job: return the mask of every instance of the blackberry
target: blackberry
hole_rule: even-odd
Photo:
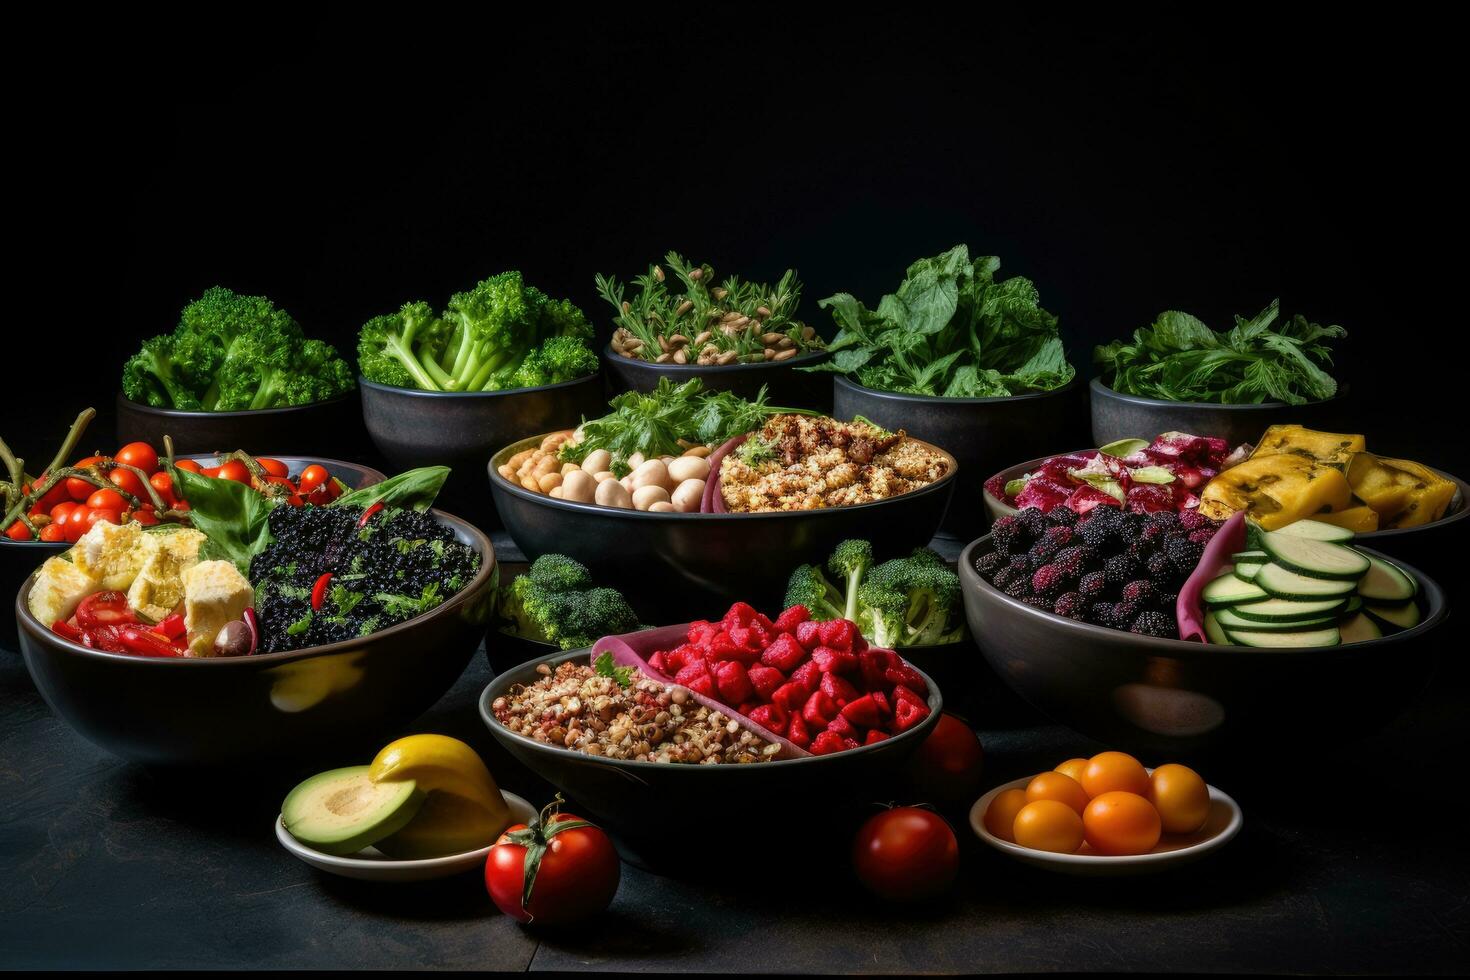
[[[1136,578],[1139,563],[1127,554],[1119,554],[1107,560],[1104,565],[1105,582],[1109,585],[1121,587]]]
[[[1135,601],[1147,605],[1153,601],[1157,593],[1153,583],[1145,579],[1139,579],[1126,584],[1121,591],[1121,599]]]
[[[1120,513],[1115,507],[1099,506],[1089,512],[1089,516],[1078,524],[1077,533],[1086,544],[1097,549],[1104,549],[1111,542],[1118,539]]]
[[[1086,620],[1098,625],[1111,626],[1115,604],[1110,602],[1096,602],[1091,606]]]
[[[1187,575],[1192,572],[1199,562],[1204,552],[1204,545],[1188,539],[1174,538],[1169,541],[1166,547],[1166,553],[1170,561],[1181,574]]]
[[[1162,592],[1159,597],[1157,603],[1161,610],[1168,614],[1172,615],[1177,606],[1178,596],[1178,592]]]
[[[1006,556],[997,551],[992,551],[975,562],[976,571],[988,580],[993,578],[996,573],[1006,566],[1008,560]]]
[[[1159,611],[1145,611],[1136,617],[1129,629],[1132,633],[1161,638],[1177,638],[1177,630],[1176,621]]]
[[[1210,519],[1201,514],[1197,509],[1189,509],[1178,514],[1177,522],[1183,528],[1190,531],[1198,529],[1211,523]]]
[[[1045,532],[1029,550],[1028,554],[1050,556],[1055,554],[1070,543],[1073,536],[1072,528],[1060,525],[1047,528]]]
[[[1162,523],[1148,522],[1141,530],[1137,539],[1138,543],[1151,551],[1163,545],[1169,528]]]
[[[1105,573],[1101,571],[1094,571],[1083,575],[1080,580],[1078,591],[1085,597],[1095,600],[1103,594],[1107,586]]]
[[[1002,591],[1008,596],[1019,599],[1023,599],[1031,595],[1031,586],[1029,577],[1022,575],[1008,584]]]
[[[1113,605],[1112,612],[1108,625],[1121,630],[1127,630],[1141,613],[1143,609],[1142,603],[1132,600],[1121,600]]]
[[[1073,571],[1079,576],[1088,572],[1096,570],[1098,564],[1095,550],[1086,545],[1071,545],[1059,551],[1055,557],[1054,562]]]
[[[1048,513],[1048,518],[1052,521],[1054,525],[1059,525],[1071,527],[1076,525],[1080,517],[1077,512],[1063,505],[1055,508]]]
[[[1087,599],[1079,592],[1074,591],[1064,593],[1056,599],[1053,610],[1056,614],[1076,620],[1082,620],[1088,609]]]
[[[1019,571],[1030,572],[1030,558],[1027,553],[1024,552],[1010,557],[1008,566]]]
[[[1004,567],[997,571],[990,580],[993,586],[997,589],[1004,592],[1012,583],[1024,577],[1024,573],[1012,567]]]
[[[1045,531],[1048,525],[1046,517],[1037,508],[1024,508],[1017,515],[1017,520],[1021,529],[1026,536],[1028,544],[1039,538]]]
[[[1020,552],[1024,552],[1025,548],[1019,545],[1025,533],[1018,517],[1008,515],[998,519],[991,525],[991,533],[996,552],[1005,555],[1010,555]]]
[[[1146,563],[1146,568],[1150,577],[1158,581],[1167,581],[1174,575],[1174,566],[1166,552],[1161,551],[1153,554]]]
[[[1053,612],[1055,607],[1051,599],[1035,596],[1031,596],[1023,600],[1026,604],[1047,612]]]
[[[1187,540],[1204,545],[1208,545],[1213,538],[1216,530],[1214,527],[1202,527],[1190,533]]]
[[[1151,513],[1148,517],[1148,523],[1168,529],[1178,525],[1179,521],[1179,513],[1172,511],[1165,510]]]
[[[1066,570],[1055,564],[1042,565],[1034,574],[1030,583],[1032,591],[1040,596],[1055,596],[1065,590],[1068,585],[1075,581],[1075,576],[1069,576]]]

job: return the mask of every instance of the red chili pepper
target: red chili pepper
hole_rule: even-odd
[[[383,503],[379,501],[372,504],[364,510],[357,523],[358,528],[363,528],[374,515],[383,509]]]
[[[319,611],[322,606],[328,585],[332,577],[332,572],[327,572],[322,574],[313,585],[311,593],[311,606],[314,611]]]
[[[250,647],[246,655],[252,655],[258,650],[260,632],[257,618],[253,607],[246,607],[243,611],[242,617],[248,629],[251,640]]]
[[[171,640],[178,640],[183,637],[186,631],[184,614],[180,612],[174,612],[162,620],[156,625],[155,630]]]
[[[83,631],[63,620],[58,620],[52,624],[51,630],[56,633],[73,642],[81,643],[84,639],[84,635]]]

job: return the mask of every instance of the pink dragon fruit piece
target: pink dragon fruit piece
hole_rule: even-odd
[[[1173,484],[1135,484],[1126,493],[1127,509],[1136,513],[1148,513],[1158,511],[1172,511],[1176,509]]]
[[[1211,465],[1218,467],[1220,462],[1228,455],[1230,448],[1227,440],[1221,438],[1205,436],[1203,438],[1209,446],[1208,455]]]
[[[1174,510],[1181,511],[1198,508],[1201,499],[1177,481],[1171,485],[1174,492],[1175,503]]]
[[[1095,452],[1086,454],[1070,454],[1062,456],[1053,457],[1047,460],[1036,470],[1036,474],[1049,477],[1058,484],[1066,484],[1070,482],[1068,475],[1068,470],[1086,468],[1100,453]]]
[[[1009,498],[1005,491],[1006,481],[998,474],[986,480],[983,486],[984,490],[998,500],[1007,501]]]
[[[1043,476],[1037,476],[1029,481],[1021,493],[1016,496],[1014,504],[1017,508],[1035,507],[1045,513],[1056,507],[1066,503],[1073,488],[1069,485],[1061,485]]]
[[[1084,514],[1096,507],[1102,505],[1117,507],[1122,506],[1118,499],[1089,485],[1084,484],[1076,488],[1066,500],[1066,506],[1080,514]]]
[[[1175,476],[1177,482],[1192,490],[1200,488],[1216,473],[1212,470],[1204,470],[1196,466],[1180,462],[1174,462],[1168,467]]]
[[[1210,451],[1210,442],[1204,438],[1181,432],[1168,432],[1158,436],[1149,448],[1156,456],[1166,456],[1180,458],[1192,462],[1198,462],[1206,459]]]

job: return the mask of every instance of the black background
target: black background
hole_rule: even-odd
[[[110,406],[122,362],[144,336],[171,328],[182,304],[213,283],[269,295],[350,355],[357,325],[414,297],[442,306],[450,293],[509,267],[554,295],[570,295],[609,330],[591,281],[595,271],[630,277],[672,247],[723,272],[770,279],[794,265],[806,283],[805,317],[830,330],[814,300],[843,289],[872,302],[896,286],[907,263],[962,241],[1036,281],[1084,375],[1092,345],[1127,333],[1167,307],[1190,310],[1218,327],[1280,295],[1285,310],[1347,327],[1337,373],[1354,384],[1358,405],[1343,425],[1453,469],[1444,434],[1456,384],[1458,246],[1443,250],[1425,229],[1453,225],[1451,114],[1440,115],[1454,65],[1438,56],[1433,25],[1286,23],[1243,8],[1213,22],[1154,12],[1135,21],[1057,16],[1034,20],[902,6],[873,14],[790,6],[626,6],[591,14],[566,8],[473,20],[448,15],[411,24],[343,9],[293,15],[289,20],[166,18],[99,24],[29,81],[14,119],[12,221],[16,305],[5,331],[11,383],[1,430],[24,456],[48,456],[77,409]],[[103,417],[87,442],[110,443],[111,418]]]

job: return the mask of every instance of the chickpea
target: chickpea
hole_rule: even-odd
[[[672,462],[668,467],[669,476],[677,485],[691,479],[703,480],[707,478],[710,470],[710,465],[707,459],[700,457],[680,457]]]
[[[551,451],[557,449],[561,444],[569,439],[572,434],[570,430],[562,430],[547,435],[542,441],[539,448],[544,451]]]
[[[677,486],[671,498],[671,504],[676,511],[683,513],[691,513],[696,512],[700,509],[707,482],[702,479],[686,479]]]
[[[597,481],[599,484],[608,480],[616,479],[610,470],[603,470],[593,474],[593,479]]]
[[[550,490],[548,495],[554,498],[563,499],[564,497],[563,488],[560,486],[553,486]]]
[[[668,468],[662,460],[655,459],[644,462],[629,474],[630,490],[636,490],[645,486],[658,486],[670,491],[676,484],[671,480]]]
[[[631,509],[633,505],[631,495],[619,482],[613,479],[607,479],[598,484],[594,498],[596,503],[600,505],[625,509]]]
[[[644,463],[646,458],[642,452],[636,452],[627,458],[627,464],[631,470],[636,470]]]
[[[563,476],[561,487],[563,499],[580,502],[593,502],[598,482],[590,475],[577,468]]]
[[[567,462],[562,464],[561,471],[564,477],[572,472],[581,470],[580,465],[572,462]]]
[[[685,457],[695,457],[704,458],[709,456],[711,452],[709,446],[699,445],[687,449],[683,455]]]
[[[634,489],[631,498],[634,508],[641,511],[649,510],[652,505],[659,503],[669,503],[669,493],[662,486],[648,485]]]
[[[670,512],[674,512],[676,509],[672,503],[664,501],[660,501],[652,504],[646,509],[650,512],[659,513]]]
[[[562,475],[558,472],[552,472],[541,475],[537,480],[539,490],[543,493],[549,493],[552,489],[559,488],[563,481]]]
[[[595,474],[609,470],[611,465],[611,455],[607,450],[599,449],[588,454],[581,466],[584,472]]]

